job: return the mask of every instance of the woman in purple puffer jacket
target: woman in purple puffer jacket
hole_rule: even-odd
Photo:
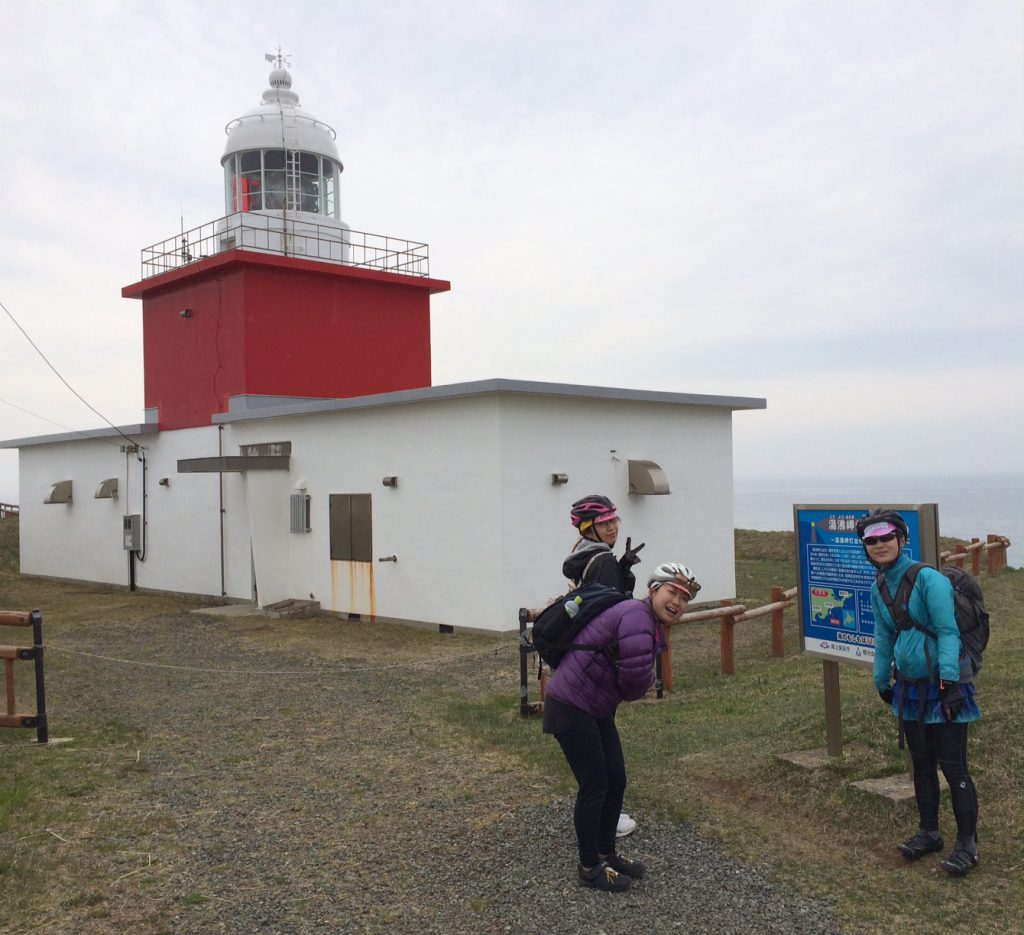
[[[626,773],[621,744],[614,719],[619,702],[641,699],[654,682],[653,667],[657,649],[657,622],[670,626],[680,618],[700,587],[687,567],[677,563],[666,563],[655,569],[648,582],[648,597],[643,600],[627,600],[616,604],[589,622],[573,642],[607,647],[604,652],[581,650],[568,652],[549,681],[543,717],[544,732],[554,734],[579,785],[574,812],[579,852],[578,878],[582,885],[613,892],[627,890],[633,880],[645,876],[644,864],[616,853],[616,830],[626,785]]]

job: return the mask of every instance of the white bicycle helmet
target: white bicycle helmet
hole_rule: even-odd
[[[702,587],[688,567],[680,563],[668,562],[660,565],[654,570],[648,580],[648,589],[658,589],[662,584],[670,583],[686,591],[692,600]]]

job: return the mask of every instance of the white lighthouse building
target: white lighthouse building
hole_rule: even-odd
[[[574,540],[568,506],[584,494],[604,493],[618,504],[625,534],[647,542],[637,579],[663,559],[685,561],[697,572],[708,600],[735,596],[732,495],[732,413],[766,406],[763,399],[494,379],[433,386],[430,365],[430,302],[450,284],[430,277],[427,244],[351,230],[341,217],[340,161],[334,130],[302,109],[280,58],[258,106],[230,123],[222,162],[225,215],[143,250],[143,278],[121,292],[142,304],[145,387],[139,424],[87,432],[14,439],[0,445],[19,449],[22,573],[193,594],[263,606],[291,600],[314,600],[327,612],[358,618],[507,632],[517,627],[517,609],[563,590],[561,562]]]

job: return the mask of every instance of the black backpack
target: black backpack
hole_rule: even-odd
[[[972,675],[978,673],[982,666],[982,655],[989,639],[989,615],[985,609],[983,596],[978,580],[958,566],[946,565],[939,570],[952,582],[955,618],[960,632],[961,655],[970,659]],[[923,563],[915,563],[905,572],[894,598],[890,593],[881,572],[876,578],[880,594],[897,625],[897,633],[913,627],[936,639],[937,633],[919,624],[910,617],[908,607],[910,596],[920,570],[928,566]],[[931,663],[929,658],[928,666],[931,671]]]
[[[612,646],[589,644],[576,644],[572,641],[592,619],[610,607],[631,597],[617,590],[600,584],[586,584],[581,587],[570,591],[552,603],[539,614],[532,627],[532,642],[544,663],[555,669],[567,651],[576,650],[606,653],[614,651]]]

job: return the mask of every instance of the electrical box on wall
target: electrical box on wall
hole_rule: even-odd
[[[124,550],[137,551],[141,550],[141,516],[138,514],[123,515],[123,546]]]

